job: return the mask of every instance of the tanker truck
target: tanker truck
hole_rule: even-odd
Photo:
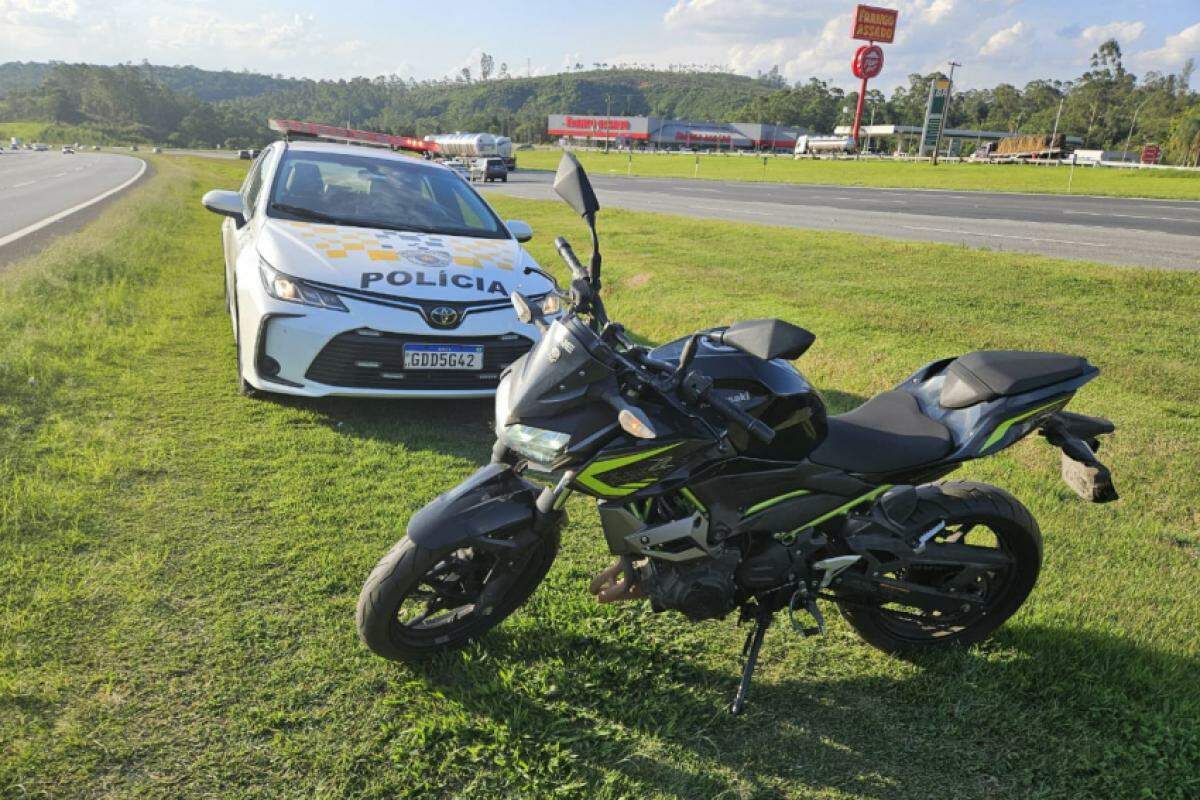
[[[516,168],[511,138],[485,133],[469,133],[457,132],[452,134],[436,134],[425,137],[425,141],[437,144],[437,153],[444,158],[456,158],[466,160],[494,157],[503,158],[509,170]]]

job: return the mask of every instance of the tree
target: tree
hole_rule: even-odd
[[[459,77],[461,81],[466,83],[470,83],[472,79],[471,74],[471,70],[469,66],[464,66],[459,73]]]
[[[481,80],[487,81],[493,72],[495,64],[493,56],[485,52],[480,55],[480,70]]]

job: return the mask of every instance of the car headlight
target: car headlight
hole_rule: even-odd
[[[276,270],[264,261],[260,260],[260,270],[265,289],[270,296],[280,300],[323,308],[348,312],[346,307],[337,295],[312,286],[302,280],[287,275]]]
[[[507,426],[503,433],[502,439],[507,447],[522,456],[540,464],[549,464],[556,460],[566,449],[570,440],[569,434],[518,424]]]

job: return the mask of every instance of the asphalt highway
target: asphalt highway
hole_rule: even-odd
[[[0,256],[7,255],[10,249],[23,248],[27,240],[56,229],[72,220],[87,208],[92,208],[141,176],[146,162],[129,156],[86,152],[63,154],[57,151],[41,152],[4,150],[0,155]]]
[[[591,175],[601,206],[794,227],[843,231],[903,239],[929,241],[1122,265],[1200,271],[1200,201],[1146,200],[1084,196],[1044,195],[762,183],[747,183]],[[534,199],[553,199],[551,172],[517,171],[509,175],[508,183],[476,184],[485,190]],[[1200,177],[1196,178],[1197,191],[1200,196]]]

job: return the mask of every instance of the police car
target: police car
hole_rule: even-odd
[[[294,395],[453,398],[485,397],[494,394],[502,370],[530,349],[539,334],[536,327],[518,321],[508,296],[515,290],[537,301],[550,317],[559,311],[549,281],[525,268],[538,266],[519,244],[532,238],[531,227],[520,221],[503,221],[466,181],[446,167],[386,149],[321,141],[284,139],[265,148],[255,160],[240,191],[208,191],[203,206],[223,216],[222,231],[226,269],[226,302],[232,321],[242,392],[252,395],[262,391]]]

